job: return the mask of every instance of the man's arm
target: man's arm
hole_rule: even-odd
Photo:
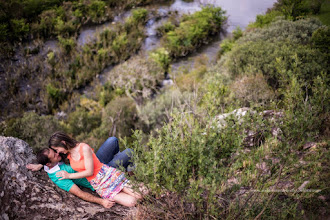
[[[26,167],[27,168],[32,171],[38,171],[43,168],[43,165],[41,164],[27,164]]]
[[[75,184],[74,184],[69,191],[69,192],[86,201],[96,203],[104,206],[105,208],[109,208],[113,206],[115,202],[112,200],[103,199],[95,196],[89,193],[83,191]]]

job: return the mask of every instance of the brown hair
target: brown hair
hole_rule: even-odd
[[[69,150],[75,147],[79,142],[72,138],[66,134],[62,132],[58,131],[59,132],[55,132],[50,138],[48,143],[49,147],[55,146],[56,147],[62,147],[66,149],[67,150]]]
[[[49,158],[48,157],[49,152],[49,148],[45,148],[41,149],[39,152],[38,150],[37,156],[37,160],[39,164],[45,165],[50,162]]]

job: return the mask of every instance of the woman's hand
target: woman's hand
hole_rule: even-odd
[[[66,171],[60,171],[56,173],[56,177],[59,177],[59,180],[68,179],[70,179],[70,174]]]
[[[115,201],[110,199],[103,199],[102,204],[105,208],[111,208],[115,203]]]
[[[28,164],[27,163],[26,168],[32,171],[38,171],[44,166],[41,164]]]

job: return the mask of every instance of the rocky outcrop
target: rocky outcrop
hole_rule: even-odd
[[[87,202],[58,188],[55,184],[51,182],[47,175],[44,171],[34,172],[28,170],[25,165],[35,161],[35,157],[31,149],[26,142],[12,137],[4,137],[0,136],[0,219],[90,219],[122,219],[135,209],[131,209],[116,205],[110,209],[106,209],[99,205]]]

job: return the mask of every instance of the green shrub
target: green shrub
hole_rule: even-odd
[[[309,44],[311,41],[311,37],[314,31],[323,26],[320,21],[311,17],[310,19],[305,19],[299,20],[294,22],[280,19],[268,26],[268,27],[247,32],[244,36],[238,40],[240,43],[252,41],[262,41],[260,40],[272,42],[287,41],[291,42],[293,44]]]
[[[146,21],[148,13],[147,9],[142,8],[138,9],[132,10],[132,15],[130,19],[136,24],[140,23],[144,23]]]
[[[274,5],[274,9],[282,12],[287,19],[297,19],[297,18],[311,14],[318,14],[320,11],[322,3],[326,1],[323,0],[278,0]]]
[[[283,14],[279,11],[275,10],[271,10],[271,11],[267,13],[264,15],[257,15],[256,20],[255,22],[249,24],[248,27],[249,28],[260,28],[268,26],[268,25],[274,21],[275,21],[276,17],[282,16]]]
[[[50,115],[46,116],[40,116],[33,112],[27,112],[20,118],[8,120],[4,123],[4,128],[0,134],[6,136],[11,136],[16,137],[25,141],[30,145],[35,152],[43,148],[48,146],[48,139],[54,132],[59,130],[63,130],[63,127],[56,118]]]
[[[220,44],[221,51],[221,55],[226,53],[232,50],[233,47],[235,43],[232,39],[228,38],[224,39]]]
[[[40,21],[39,24],[34,24],[33,26],[36,32],[41,33],[41,36],[46,37],[51,36],[55,31],[55,26],[57,21],[56,18],[56,12],[53,8],[52,10],[43,11],[39,16]]]
[[[137,113],[134,101],[127,97],[117,97],[110,101],[106,106],[102,114],[102,123],[99,130],[102,134],[106,135],[115,136],[119,138],[130,137],[132,134],[132,129],[136,129],[137,119]]]
[[[321,5],[321,9],[320,12],[317,16],[321,22],[325,25],[329,26],[330,24],[330,6],[329,2],[325,2]]]
[[[309,19],[294,22],[282,20],[274,23],[268,27],[248,34],[238,40],[236,45],[232,50],[227,59],[227,65],[232,73],[236,74],[254,73],[260,71],[267,79],[271,86],[275,88],[279,87],[281,77],[277,67],[279,62],[288,71],[292,71],[298,78],[311,83],[316,75],[326,68],[327,64],[326,59],[326,55],[319,50],[311,48],[309,45],[312,40],[312,33],[322,25],[316,19]]]
[[[54,52],[49,52],[47,55],[47,60],[49,64],[53,67],[54,67],[56,63],[56,59],[55,54]]]
[[[48,85],[47,83],[46,89],[47,93],[47,97],[49,98],[50,109],[56,108],[57,107],[65,100],[66,96],[65,92],[55,86],[50,83]]]
[[[63,21],[60,17],[57,17],[56,20],[55,29],[56,33],[58,36],[59,39],[61,35],[63,37],[68,37],[72,35],[76,31],[76,27],[71,20],[67,22]],[[60,42],[60,39],[59,40]]]
[[[232,60],[227,63],[231,71],[235,74],[252,73],[260,70],[268,80],[271,86],[275,88],[279,86],[281,77],[277,69],[277,63],[281,63],[287,71],[295,71],[294,74],[300,79],[312,82],[313,78],[327,66],[326,58],[324,54],[317,50],[312,49],[308,46],[298,45],[293,45],[288,42],[280,42],[272,43],[261,41],[257,42],[251,42],[240,45],[234,48],[231,55]]]
[[[169,31],[164,37],[164,46],[169,52],[171,56],[175,57],[184,56],[188,53],[193,51],[198,47],[205,43],[205,39],[209,36],[219,32],[222,24],[226,18],[224,15],[225,12],[220,8],[210,7],[205,7],[201,10],[191,15],[183,17],[183,18],[179,26],[172,31]]]
[[[76,44],[75,40],[72,38],[68,39],[70,38],[63,38],[59,36],[58,37],[59,43],[61,47],[64,51],[66,54],[70,54],[73,50],[75,48]]]
[[[98,97],[100,105],[104,107],[114,98],[115,94],[114,88],[113,88],[109,82],[107,82],[103,87],[102,85],[101,91],[99,93]]]
[[[242,37],[243,36],[243,32],[241,28],[238,26],[237,26],[235,30],[232,32],[233,40],[235,41]]]
[[[299,78],[290,72],[282,75],[286,84],[282,85],[284,89],[280,90],[283,96],[283,99],[279,101],[279,106],[285,109],[285,122],[282,128],[288,140],[286,141],[297,143],[298,145],[307,141],[315,140],[318,136],[324,124],[329,116],[329,108],[330,100],[329,102],[330,92],[329,79],[323,71],[319,71],[313,79],[313,83],[307,82]],[[281,70],[284,72],[287,70],[283,69]],[[302,136],[299,134],[305,134]]]
[[[146,132],[151,131],[156,129],[154,128],[160,128],[164,123],[168,122],[170,116],[174,109],[179,107],[185,100],[189,100],[191,98],[191,94],[187,93],[182,93],[176,89],[172,89],[166,91],[158,96],[157,99],[147,101],[144,105],[140,107],[138,114],[140,120],[143,124],[142,127]]]
[[[275,98],[275,94],[273,90],[269,87],[265,78],[262,74],[255,74],[257,75],[252,75],[244,76],[235,80],[231,87],[231,91],[235,94],[235,97],[239,99],[243,105],[244,106],[249,106],[250,104],[259,105],[264,105],[268,103]]]
[[[220,130],[218,126],[186,112],[179,112],[171,114],[171,122],[161,128],[154,137],[150,136],[146,145],[142,140],[141,133],[135,131],[135,141],[132,145],[135,153],[134,160],[136,165],[135,178],[143,182],[155,193],[160,194],[165,190],[179,194],[187,202],[192,202],[198,213],[201,218],[206,218],[206,216],[218,216],[224,210],[216,195],[227,177],[224,170],[230,161],[230,155],[238,149],[239,150],[242,139],[238,134],[241,132],[234,119],[228,121],[228,128]]]
[[[128,43],[127,33],[125,32],[122,33],[116,36],[112,43],[112,48],[118,57],[121,57],[125,50],[126,49],[129,42]]]
[[[93,0],[89,6],[88,7],[88,14],[94,22],[97,21],[104,16],[105,12],[106,3],[104,1],[94,0]]]
[[[28,34],[29,30],[29,24],[26,23],[25,19],[12,19],[11,22],[11,26],[13,30],[13,37],[16,38],[23,38]]]
[[[168,21],[169,22],[166,22],[159,27],[157,29],[157,34],[161,36],[162,36],[169,32],[170,31],[174,31],[175,27],[175,25]]]
[[[81,134],[82,133],[88,133],[92,131],[94,129],[100,126],[101,122],[101,114],[99,113],[91,113],[87,110],[83,108],[78,108],[78,109],[70,114],[69,113],[68,122],[68,131],[75,136],[77,136]]]
[[[106,60],[108,55],[107,56],[108,51],[107,50],[102,48],[101,50],[100,48],[97,52],[97,55],[99,63],[102,65],[105,60]]]
[[[150,60],[134,57],[128,62],[123,63],[115,67],[112,71],[112,73],[109,77],[109,81],[115,89],[115,90],[119,89],[123,91],[134,99],[140,102],[144,99],[148,98],[156,91],[161,79],[163,79],[163,71],[161,67],[154,62]]]
[[[220,50],[218,55],[222,55],[232,50],[233,46],[234,46],[236,41],[243,36],[243,33],[240,27],[238,25],[237,28],[232,32],[232,36],[223,40],[220,45],[221,50]]]
[[[169,70],[169,66],[171,61],[168,51],[167,51],[163,48],[159,48],[153,52],[150,53],[150,57],[157,63],[161,66],[165,73],[166,72]]]
[[[330,28],[326,26],[327,27],[321,27],[313,32],[313,34],[311,40],[313,47],[316,48],[325,53],[329,53],[330,49]]]
[[[7,39],[8,35],[8,25],[6,24],[0,24],[0,41],[3,41]]]

